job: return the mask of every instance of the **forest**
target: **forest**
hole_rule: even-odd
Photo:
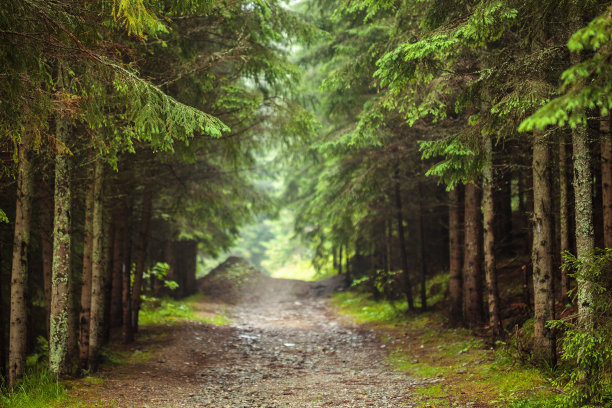
[[[338,275],[345,287],[391,303],[406,316],[417,317],[433,309],[443,315],[448,328],[465,328],[495,348],[514,343],[522,361],[549,373],[558,392],[553,407],[597,407],[612,404],[612,5],[611,1],[490,0],[293,0],[4,0],[0,13],[0,387],[2,395],[11,395],[27,377],[43,371],[54,378],[78,377],[96,372],[105,362],[104,348],[116,343],[133,344],[140,337],[142,306],[153,299],[181,299],[197,293],[204,262],[230,252],[239,239],[260,269],[267,244],[269,269],[307,260],[319,278]]]

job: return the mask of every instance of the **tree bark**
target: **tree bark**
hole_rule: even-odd
[[[553,256],[553,230],[551,184],[551,150],[547,140],[541,132],[535,132],[533,146],[533,182],[534,200],[532,264],[533,264],[534,328],[534,358],[555,364],[555,340],[553,331],[546,327],[547,322],[554,319],[554,276],[553,271],[554,267]]]
[[[592,192],[593,184],[590,163],[591,159],[588,130],[583,126],[578,126],[572,133],[572,142],[573,146],[575,207],[576,231],[576,245],[577,257],[583,266],[577,278],[578,290],[578,319],[581,326],[587,328],[592,327],[593,321],[592,298],[592,283],[584,278],[585,270],[592,257],[594,246],[593,209]]]
[[[72,201],[69,162],[69,156],[63,152],[58,152],[55,157],[55,204],[52,283],[52,295],[50,325],[49,354],[49,367],[51,372],[58,375],[70,373],[71,365],[69,359],[69,347],[68,343],[69,331],[69,315],[71,311],[71,243],[72,238],[71,223],[71,207]],[[69,128],[68,121],[57,116],[56,121],[57,128],[56,133],[59,143],[67,144]]]
[[[91,371],[96,371],[98,364],[98,358],[101,345],[102,335],[102,322],[104,315],[104,296],[103,285],[104,273],[103,269],[104,253],[104,230],[103,209],[104,205],[103,198],[104,168],[101,158],[96,158],[95,164],[93,194],[94,198],[93,205],[92,228],[92,242],[91,297],[90,322],[89,333],[89,348],[88,353],[89,367]]]
[[[601,145],[601,169],[603,210],[604,232],[604,246],[607,248],[612,248],[612,135],[611,131],[612,127],[612,115],[608,115],[601,123],[602,140]]]
[[[427,309],[427,293],[426,289],[427,267],[427,263],[425,247],[425,228],[423,198],[424,190],[423,192],[422,182],[418,182],[418,187],[419,197],[418,201],[419,207],[419,220],[418,224],[419,254],[418,254],[420,270],[420,288],[421,308],[421,312],[425,312]]]
[[[110,340],[110,310],[112,283],[112,271],[113,247],[112,240],[114,236],[114,226],[107,212],[103,210],[103,251],[102,266],[103,306],[103,317],[101,321],[101,327],[102,339],[101,344],[107,344]]]
[[[395,192],[396,214],[398,226],[398,231],[403,274],[404,276],[404,292],[407,298],[409,310],[414,310],[414,304],[408,264],[408,256],[406,246],[404,233],[403,216],[401,193],[399,175],[399,170],[396,170],[395,175]]]
[[[41,240],[41,248],[43,279],[43,287],[45,302],[45,308],[46,338],[50,339],[51,296],[53,253],[53,211],[54,213],[53,203],[51,199],[51,193],[49,190],[49,198],[45,200],[41,203]]]
[[[132,331],[138,331],[138,316],[140,305],[140,297],[144,270],[146,259],[149,230],[152,208],[152,195],[150,190],[146,190],[143,197],[141,220],[139,235],[139,238],[136,250],[136,267],[131,301],[132,323]]]
[[[449,289],[451,305],[451,324],[457,324],[463,321],[462,269],[463,257],[461,214],[460,187],[457,186],[449,192],[449,257],[450,261],[449,274]]]
[[[121,208],[121,210],[114,215],[114,222],[113,257],[111,279],[110,321],[110,327],[113,328],[121,327],[122,323],[122,306],[123,284],[123,278],[122,274],[125,258],[125,249],[126,229],[127,221],[125,217],[125,208]]]
[[[84,232],[83,255],[82,277],[80,317],[79,322],[80,341],[79,356],[79,365],[82,370],[88,369],[89,363],[89,338],[90,320],[91,298],[91,281],[93,242],[93,218],[94,196],[93,184],[88,182],[86,186],[85,195],[85,215]],[[90,166],[87,181],[94,181],[94,175]]]
[[[28,256],[30,240],[31,205],[33,185],[33,169],[30,157],[29,146],[31,139],[29,135],[24,135],[18,147],[17,190],[11,279],[10,288],[11,292],[10,309],[9,352],[9,367],[8,384],[9,388],[13,388],[24,373],[27,335],[27,316],[26,293],[28,265]]]
[[[491,137],[483,135],[483,148],[485,156],[485,162],[483,170],[483,180],[482,184],[483,188],[482,202],[483,214],[484,250],[484,265],[487,288],[487,297],[489,320],[489,325],[495,338],[501,337],[501,323],[499,307],[499,297],[497,283],[497,277],[495,251],[496,242],[495,235],[495,211],[494,196],[493,192],[494,188],[495,178],[493,167],[493,150]]]
[[[481,199],[480,187],[473,182],[469,182],[465,188],[465,243],[464,248],[465,252],[464,257],[465,261],[464,270],[464,289],[465,321],[468,327],[476,327],[482,324],[483,320],[482,285],[482,224],[481,226],[482,215],[480,207]]]
[[[124,258],[122,262],[122,338],[125,343],[129,343],[133,342],[133,336],[131,312],[131,274],[132,270],[131,255],[131,240],[130,229],[127,228],[124,244]],[[130,204],[126,209],[126,218],[127,220],[131,219],[132,207]]]
[[[564,134],[559,144],[559,183],[560,203],[559,207],[560,241],[560,249],[562,253],[571,250],[570,235],[570,218],[569,214],[570,206],[570,197],[568,173],[568,165],[569,159],[567,141]],[[570,287],[570,279],[566,268],[561,268],[561,298],[563,303],[567,304],[570,302],[568,294]]]

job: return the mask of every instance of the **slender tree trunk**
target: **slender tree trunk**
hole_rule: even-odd
[[[195,293],[196,287],[196,273],[197,265],[198,245],[196,241],[186,241],[181,244],[184,249],[183,253],[185,254],[184,261],[185,270],[184,291],[184,295],[191,295]]]
[[[88,356],[90,371],[97,371],[98,359],[102,337],[102,322],[104,315],[104,295],[103,286],[104,272],[103,268],[104,254],[104,230],[103,209],[104,205],[103,198],[104,168],[101,158],[96,158],[94,176],[94,194],[92,225],[92,263],[90,324],[89,333],[89,351]]]
[[[30,239],[31,204],[33,185],[33,170],[29,150],[29,145],[31,138],[25,134],[18,148],[17,192],[11,280],[10,287],[11,293],[10,312],[9,347],[9,367],[8,384],[11,389],[24,374],[27,334],[27,316],[26,293],[28,265],[28,256]]]
[[[564,134],[559,144],[559,187],[560,199],[559,212],[560,234],[560,252],[571,251],[570,236],[570,220],[569,211],[570,207],[568,169],[569,155],[568,157],[567,139]],[[563,304],[567,304],[570,302],[568,294],[570,287],[570,282],[568,272],[565,268],[561,268],[561,296]]]
[[[101,327],[102,339],[101,344],[107,344],[110,340],[110,307],[112,292],[111,294],[112,274],[113,245],[112,241],[114,234],[113,224],[109,216],[108,212],[103,210],[103,251],[102,266],[103,306],[103,311],[101,323]]]
[[[41,252],[42,260],[43,282],[43,286],[45,302],[45,308],[46,338],[50,339],[51,296],[53,253],[53,202],[50,194],[48,199],[44,200],[41,204],[42,208],[41,209]]]
[[[483,194],[482,198],[483,216],[484,246],[484,265],[487,288],[487,297],[489,320],[489,325],[495,338],[501,337],[501,323],[499,307],[499,297],[498,293],[495,248],[496,241],[495,236],[495,215],[494,196],[493,192],[494,188],[495,178],[493,167],[493,150],[491,136],[483,136],[483,147],[485,155],[485,164],[483,170]]]
[[[120,211],[114,215],[115,224],[114,227],[113,252],[112,273],[110,309],[110,327],[113,328],[121,327],[122,323],[122,305],[123,283],[123,278],[122,274],[125,257],[125,245],[127,221],[125,218],[125,208],[122,207]]]
[[[340,274],[340,276],[343,272],[343,266],[342,262],[343,254],[343,246],[342,243],[339,247],[338,264],[338,274]]]
[[[90,320],[91,298],[91,281],[93,241],[93,220],[94,192],[92,183],[88,182],[85,191],[85,213],[82,274],[81,301],[79,325],[80,338],[79,359],[79,365],[82,370],[88,369],[89,364],[89,338]],[[90,168],[88,172],[88,181],[93,181],[94,175]]]
[[[6,336],[7,332],[5,325],[5,318],[4,297],[5,299],[4,291],[4,287],[3,272],[1,266],[0,268],[0,382],[4,381],[6,377],[6,369],[7,357],[5,352],[6,350]],[[3,248],[3,244],[0,242],[0,267],[3,263],[3,257],[4,253]]]
[[[396,214],[398,226],[398,231],[403,274],[404,276],[404,292],[407,298],[409,310],[414,310],[414,304],[412,292],[412,287],[409,274],[408,261],[408,257],[404,233],[403,216],[401,193],[399,175],[399,170],[396,170],[395,177],[395,188]]]
[[[482,269],[481,265],[482,259],[482,215],[480,207],[481,199],[480,187],[470,181],[465,188],[465,243],[464,247],[465,253],[464,257],[465,261],[464,270],[464,289],[465,321],[469,327],[476,327],[482,324],[483,320],[482,287]]]
[[[391,219],[387,219],[385,222],[385,262],[386,271],[389,275],[392,270],[392,224]]]
[[[72,217],[71,208],[72,202],[70,172],[70,157],[65,150],[70,136],[70,125],[67,119],[59,114],[55,117],[56,125],[56,136],[59,143],[63,145],[61,151],[56,152],[55,161],[55,194],[54,231],[52,277],[52,296],[50,320],[49,365],[50,372],[58,375],[69,374],[71,370],[69,339],[69,322],[73,309],[71,305],[72,300],[71,287],[71,262],[72,240],[71,221]],[[58,69],[58,88],[63,90],[65,83],[65,72],[60,62]]]
[[[463,310],[462,275],[463,253],[461,219],[461,206],[459,185],[449,192],[449,248],[450,270],[449,289],[451,304],[451,321],[453,325],[463,321]]]
[[[423,198],[424,190],[423,192],[422,182],[418,183],[419,200],[418,198],[419,210],[418,234],[419,240],[419,254],[418,254],[420,270],[420,288],[421,308],[421,312],[425,312],[427,309],[427,294],[426,287],[427,267],[427,263],[425,247],[425,230]]]
[[[590,151],[588,130],[583,126],[578,126],[572,133],[572,137],[574,160],[574,181],[575,203],[576,235],[576,247],[578,260],[583,262],[584,268],[590,262],[594,248],[594,240],[592,192],[593,184],[590,163]],[[580,325],[587,328],[592,327],[593,323],[592,296],[592,283],[582,277],[586,271],[582,269],[577,279],[578,289],[578,316]]]
[[[132,321],[132,331],[138,331],[138,316],[140,305],[140,297],[142,286],[143,275],[146,259],[150,220],[151,220],[152,202],[152,195],[150,190],[147,190],[144,194],[143,199],[140,229],[139,234],[139,238],[136,250],[136,268],[135,272],[131,303]]]
[[[130,227],[126,231],[125,241],[124,256],[122,264],[122,327],[122,338],[125,343],[129,343],[133,342],[133,334],[131,312],[131,277],[132,273],[131,252],[131,242]],[[132,207],[130,204],[126,209],[126,218],[127,220],[131,219]]]
[[[604,232],[604,246],[607,248],[612,248],[612,135],[611,131],[612,127],[612,115],[608,115],[601,123],[602,140],[601,144],[602,190],[603,210]]]
[[[555,346],[554,332],[545,326],[547,322],[554,319],[554,283],[553,243],[553,231],[551,185],[551,170],[550,165],[551,157],[549,144],[542,132],[535,132],[534,136],[533,149],[533,183],[534,197],[533,238],[532,258],[533,270],[534,306],[534,355],[537,359],[544,360],[550,363],[555,363]]]

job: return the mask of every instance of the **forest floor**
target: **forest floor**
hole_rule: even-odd
[[[164,325],[144,326],[136,346],[112,345],[117,350],[106,355],[109,363],[95,376],[68,382],[68,397],[58,407],[136,407],[141,408],[224,407],[490,407],[496,386],[478,387],[479,370],[472,368],[491,357],[489,348],[478,342],[461,343],[462,350],[452,350],[450,362],[432,351],[440,350],[439,342],[422,338],[423,324],[416,331],[361,323],[339,312],[340,308],[331,304],[328,295],[342,282],[337,278],[316,282],[267,278],[255,279],[238,293],[232,291],[232,299],[197,296],[191,303],[196,319],[180,319]],[[531,378],[527,378],[528,388],[538,384]],[[442,370],[429,370],[429,364],[438,365]]]

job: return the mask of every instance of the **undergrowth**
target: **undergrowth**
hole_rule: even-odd
[[[358,322],[376,327],[389,353],[388,360],[395,368],[408,374],[413,378],[428,379],[440,378],[440,382],[418,387],[414,395],[420,401],[421,407],[451,407],[458,403],[481,401],[493,406],[519,408],[552,407],[554,392],[549,380],[536,368],[519,364],[505,348],[494,349],[483,339],[474,336],[469,330],[448,328],[441,313],[433,311],[415,315],[406,313],[407,306],[405,301],[373,300],[369,294],[356,292],[343,292],[335,295],[332,301],[340,311]]]
[[[210,313],[197,313],[194,309],[197,303],[202,299],[202,295],[195,295],[182,300],[176,300],[169,298],[155,298],[151,297],[143,299],[143,305],[139,313],[139,324],[146,325],[167,325],[176,324],[183,320],[197,321],[211,324],[224,326],[230,324],[230,319],[221,309],[217,309]]]
[[[51,406],[66,399],[66,391],[62,384],[58,381],[56,376],[52,375],[45,369],[41,369],[36,371],[32,371],[25,375],[20,383],[11,393],[3,385],[0,397],[0,407],[7,408],[46,408]]]

